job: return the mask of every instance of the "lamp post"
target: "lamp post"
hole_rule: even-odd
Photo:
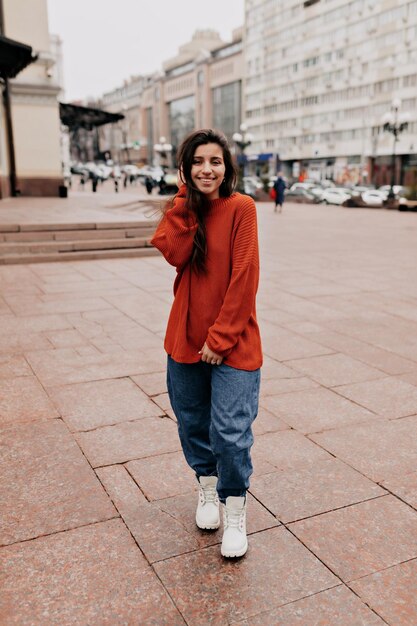
[[[158,156],[158,164],[161,166],[163,170],[168,169],[167,160],[168,162],[168,156],[172,151],[172,145],[165,140],[167,139],[163,136],[161,136],[158,143],[154,145],[154,150]],[[163,165],[163,161],[165,162]]]
[[[243,181],[245,166],[245,150],[253,141],[253,135],[247,131],[247,126],[244,122],[240,126],[240,131],[233,134],[232,138],[235,143],[240,149],[240,160],[238,157],[239,169],[238,182],[237,186],[239,191],[244,194],[244,181]]]
[[[391,183],[390,190],[388,194],[388,198],[389,203],[392,203],[395,197],[394,189],[395,181],[396,148],[399,135],[408,127],[409,114],[400,114],[401,100],[398,98],[392,101],[391,110],[385,113],[382,119],[384,131],[392,133],[394,138],[392,155],[391,174]]]

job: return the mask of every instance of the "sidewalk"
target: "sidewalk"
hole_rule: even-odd
[[[203,533],[194,526],[195,482],[183,459],[165,387],[163,341],[175,272],[160,257],[0,267],[0,440],[1,444],[0,623],[10,625],[147,625],[336,626],[416,625],[417,614],[417,214],[320,206],[285,205],[283,215],[273,214],[271,202],[258,205],[262,272],[258,306],[265,355],[260,412],[255,424],[254,468],[249,499],[249,552],[242,560],[226,562],[219,555],[221,532]]]

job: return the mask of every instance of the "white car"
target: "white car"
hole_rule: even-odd
[[[393,191],[396,196],[400,196],[403,195],[404,191],[405,191],[403,186],[398,185],[394,185],[393,187]],[[388,196],[389,190],[390,192],[391,186],[390,185],[385,185],[378,188],[378,191],[385,192]]]
[[[383,191],[379,190],[368,190],[361,193],[361,197],[364,202],[369,206],[376,207],[382,207],[384,202],[387,198],[388,192]]]
[[[322,194],[321,201],[326,204],[342,205],[343,203],[351,198],[351,193],[349,189],[343,188],[336,188],[338,187],[333,188],[331,187],[324,190]]]

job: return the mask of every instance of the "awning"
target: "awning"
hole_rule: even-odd
[[[124,119],[124,115],[120,114],[112,113],[103,110],[66,103],[60,103],[60,116],[62,123],[71,129],[80,128],[84,128],[88,130],[105,124],[117,122],[118,121]]]
[[[259,154],[253,154],[248,156],[248,161],[252,161],[265,162],[269,161],[274,155],[273,153],[261,153]]]
[[[26,67],[37,59],[37,56],[32,56],[32,47],[29,46],[0,35],[0,76],[2,79],[9,78],[13,78]]]

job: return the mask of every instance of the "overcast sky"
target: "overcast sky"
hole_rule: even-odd
[[[163,61],[175,55],[179,46],[190,40],[195,30],[209,28],[217,30],[225,41],[230,40],[233,29],[243,24],[244,16],[244,0],[209,0],[205,2],[196,2],[192,0],[48,0],[49,26],[50,33],[60,35],[63,41],[65,91],[67,100],[95,97],[118,86],[131,75],[146,74],[160,69]]]

